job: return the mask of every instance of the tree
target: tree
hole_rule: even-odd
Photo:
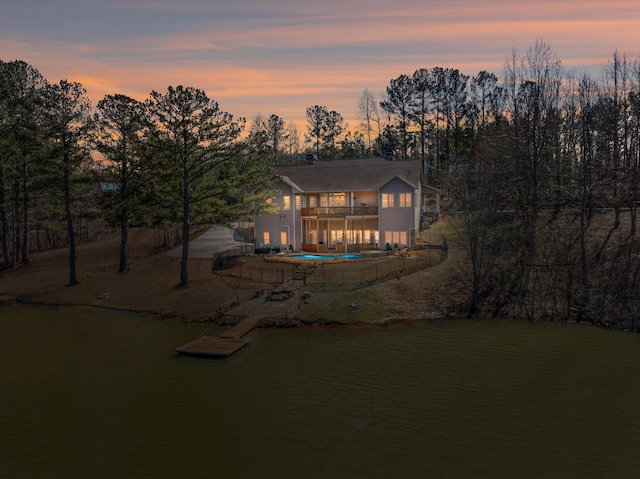
[[[311,143],[316,154],[320,159],[322,152],[334,159],[337,155],[337,142],[347,126],[344,122],[342,115],[335,111],[330,111],[324,106],[315,105],[307,108],[306,113],[308,123],[305,138],[308,143]]]
[[[287,133],[285,127],[285,122],[277,115],[273,114],[266,120],[266,131],[268,139],[268,144],[272,154],[272,161],[274,165],[278,165],[278,154],[286,138]]]
[[[320,158],[320,154],[323,141],[323,132],[328,112],[327,107],[316,105],[315,106],[306,108],[307,126],[307,132],[305,135],[305,141],[312,144],[312,147],[317,157]]]
[[[486,300],[492,299],[496,305],[503,301],[503,281],[506,271],[510,271],[509,250],[511,246],[510,219],[508,214],[503,213],[505,202],[505,191],[504,184],[509,182],[502,155],[501,135],[485,136],[476,146],[471,156],[469,165],[461,171],[449,174],[447,184],[454,195],[461,211],[460,217],[465,235],[464,249],[468,258],[462,281],[468,283],[468,300],[467,315],[471,317],[477,314],[496,314],[497,307],[490,313],[482,309]]]
[[[479,124],[477,128],[480,131],[484,131],[487,127],[491,120],[495,121],[501,110],[502,106],[502,89],[498,83],[498,79],[496,75],[485,71],[480,71],[476,76],[471,79],[470,90],[471,101],[475,108],[479,116],[478,121]]]
[[[386,89],[387,95],[385,100],[381,101],[381,106],[391,117],[395,117],[398,123],[398,128],[401,145],[401,154],[402,158],[407,158],[409,147],[409,137],[410,113],[412,99],[414,89],[412,79],[406,75],[402,75],[397,78],[390,81],[390,85]]]
[[[365,89],[358,101],[357,107],[358,109],[358,117],[361,121],[360,125],[364,130],[364,134],[367,141],[366,146],[368,150],[371,150],[372,144],[372,134],[379,135],[380,133],[379,127],[380,121],[380,116],[377,102],[371,90]]]
[[[237,151],[235,143],[244,127],[244,119],[234,120],[232,115],[221,110],[216,102],[209,99],[203,91],[195,88],[179,86],[174,88],[170,86],[165,94],[155,91],[151,92],[150,97],[145,103],[147,112],[147,141],[150,153],[155,161],[158,175],[168,187],[172,200],[181,205],[183,247],[181,261],[180,286],[188,286],[188,254],[191,223],[197,220],[197,213],[208,212],[210,217],[215,215],[215,208],[224,206],[219,194],[218,175],[225,172],[223,166],[232,167]]]
[[[347,127],[341,114],[333,110],[326,115],[323,127],[323,132],[322,136],[324,149],[328,152],[329,156],[334,159],[337,157],[337,142]]]
[[[545,174],[552,169],[553,159],[558,157],[553,150],[554,141],[551,136],[558,133],[557,124],[558,119],[560,87],[563,79],[563,72],[560,61],[547,43],[538,41],[529,48],[524,58],[520,58],[514,51],[511,61],[505,65],[505,74],[508,99],[507,108],[514,130],[513,138],[515,155],[514,162],[516,183],[517,208],[521,215],[523,246],[523,262],[530,262],[535,258],[537,247],[536,239],[538,218],[541,207],[541,195],[550,184]]]
[[[97,149],[117,175],[119,195],[115,207],[121,233],[119,272],[125,271],[127,266],[127,243],[129,222],[136,209],[140,208],[141,190],[144,181],[140,145],[140,141],[144,124],[144,108],[143,104],[125,95],[118,94],[105,96],[97,105],[98,112],[95,116],[96,130],[95,144]]]
[[[3,266],[10,266],[16,262],[28,262],[30,249],[31,215],[34,208],[38,187],[37,180],[43,166],[42,161],[44,138],[42,134],[43,92],[47,82],[37,70],[27,63],[20,61],[4,62],[0,61],[0,241]],[[9,253],[9,235],[11,239],[11,253]]]
[[[292,122],[287,123],[287,130],[285,139],[287,152],[290,159],[295,159],[299,153],[300,149],[300,139],[298,131],[296,125]]]
[[[364,134],[360,132],[356,132],[354,133],[348,132],[339,143],[341,152],[343,158],[360,158],[365,156],[367,148],[364,139]]]
[[[82,182],[80,175],[82,165],[90,160],[90,155],[88,147],[89,134],[92,128],[91,113],[91,107],[89,100],[85,97],[86,91],[80,83],[62,80],[56,84],[49,85],[47,89],[47,129],[51,142],[51,154],[53,167],[51,181],[55,188],[54,194],[61,193],[69,245],[69,285],[77,285],[75,246],[76,241],[74,227],[72,208],[82,197],[78,192],[78,187]]]
[[[426,162],[427,150],[427,133],[429,128],[430,122],[429,116],[432,111],[432,101],[431,93],[433,80],[430,71],[423,68],[415,71],[412,78],[413,90],[413,95],[410,107],[410,118],[418,125],[419,131],[420,153],[423,166]]]

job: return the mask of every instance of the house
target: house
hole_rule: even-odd
[[[304,165],[274,167],[280,179],[278,196],[270,200],[279,206],[279,213],[259,215],[255,220],[255,233],[256,245],[289,248],[311,252],[349,252],[376,249],[385,249],[387,243],[401,247],[412,246],[416,234],[427,215],[433,217],[439,213],[439,191],[423,183],[420,160],[391,161],[383,158],[365,159],[311,161]]]

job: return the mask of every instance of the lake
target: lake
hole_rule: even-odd
[[[0,306],[0,478],[174,478],[178,477],[287,478],[424,478],[568,478],[637,477],[640,466],[640,339],[637,335],[575,324],[502,321],[434,321],[384,327],[348,327],[253,331],[251,343],[227,359],[209,360],[177,356],[173,350],[203,334],[219,333],[205,324],[184,324],[150,316],[91,309],[42,307],[15,304]]]

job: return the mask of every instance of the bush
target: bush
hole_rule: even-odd
[[[268,254],[271,252],[279,253],[281,251],[280,247],[259,247],[255,248],[255,254]]]

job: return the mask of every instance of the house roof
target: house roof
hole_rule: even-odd
[[[331,160],[322,160],[306,165],[284,166],[275,166],[275,172],[282,177],[285,177],[305,193],[332,192],[352,192],[378,190],[382,186],[397,177],[415,187],[420,184],[420,170],[421,162],[416,160],[400,160],[390,161],[383,158],[368,158],[366,159]]]

